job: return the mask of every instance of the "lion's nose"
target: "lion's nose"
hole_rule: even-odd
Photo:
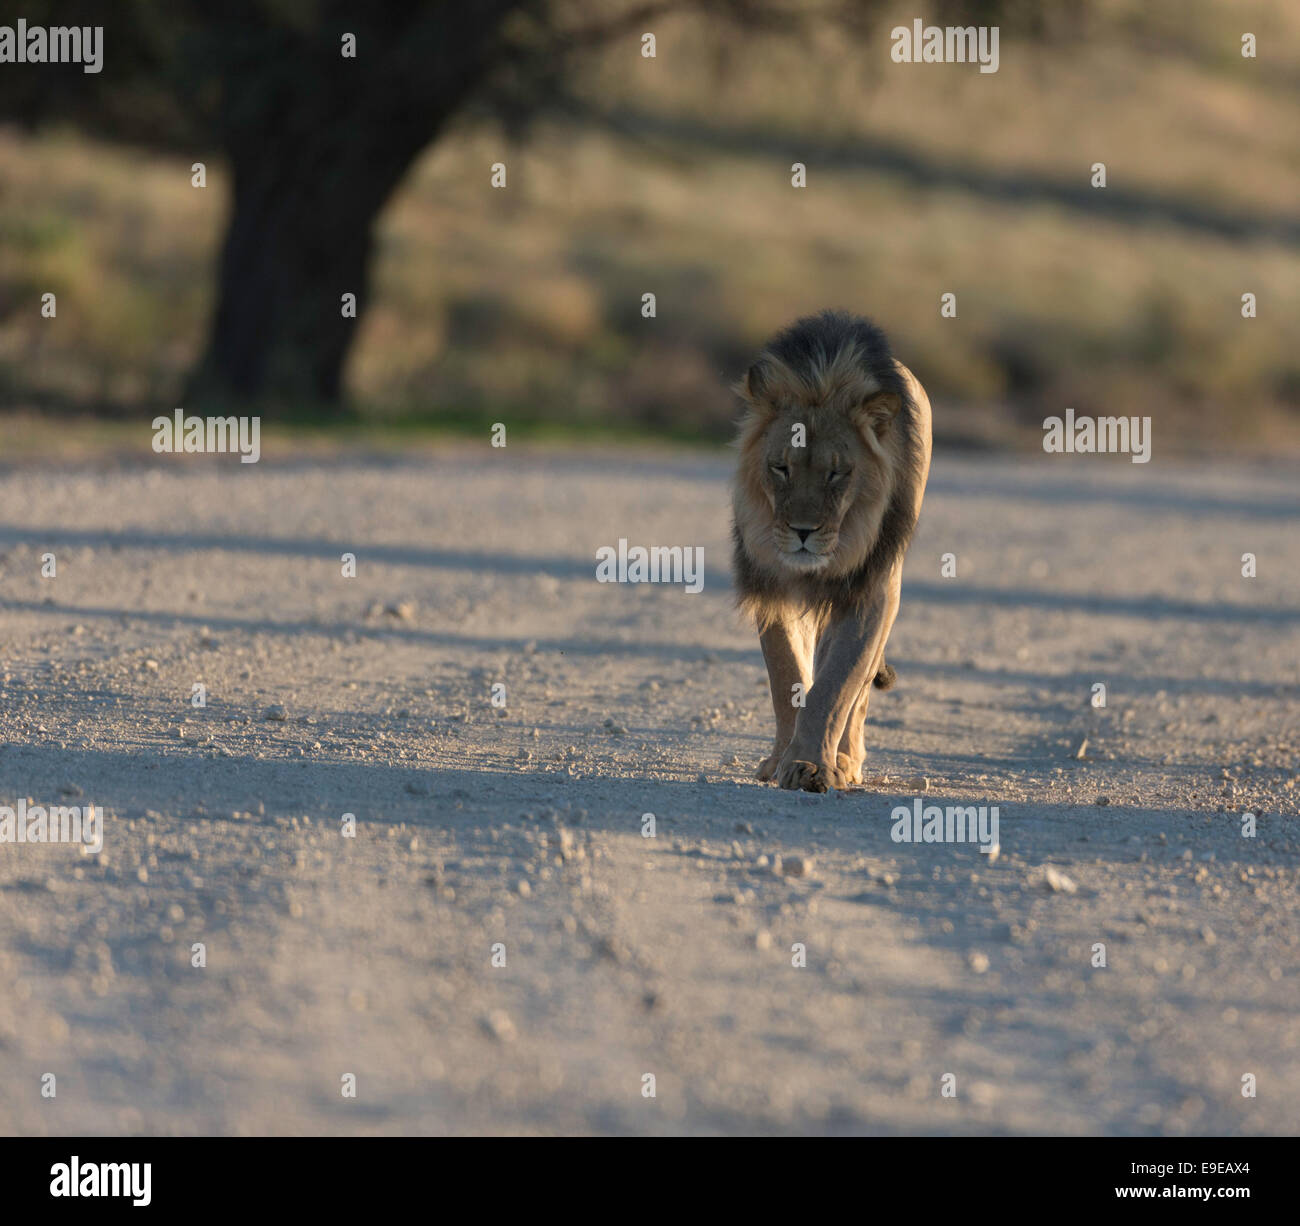
[[[801,544],[806,544],[807,538],[817,529],[814,527],[804,528],[791,525],[792,530],[799,536]]]

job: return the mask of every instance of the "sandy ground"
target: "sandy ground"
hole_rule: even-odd
[[[104,851],[0,844],[0,1130],[6,1133],[1294,1133],[1300,1096],[1297,755],[1300,738],[1300,492],[1283,469],[1139,466],[1117,457],[937,458],[890,654],[900,682],[873,701],[866,788],[847,794],[793,795],[750,779],[770,737],[769,697],[755,637],[732,612],[726,572],[726,457],[472,449],[462,445],[427,457],[14,468],[0,472],[1,804],[100,804],[108,814]],[[890,811],[915,800],[999,806],[1001,855],[993,864],[968,845],[893,842]],[[633,544],[704,546],[705,590],[595,583],[595,550],[623,537]],[[1240,576],[1244,552],[1258,555],[1258,578]]]

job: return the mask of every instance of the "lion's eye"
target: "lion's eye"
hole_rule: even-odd
[[[772,464],[770,467],[771,471],[783,479],[788,479],[790,470],[786,464]]]
[[[839,482],[846,478],[850,474],[849,470],[831,472],[828,477],[828,483],[834,484]]]

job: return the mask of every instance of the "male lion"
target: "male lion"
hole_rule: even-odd
[[[885,335],[868,320],[830,310],[798,321],[773,338],[736,388],[748,408],[738,438],[740,457],[733,498],[733,570],[740,606],[755,618],[768,671],[777,726],[772,753],[759,765],[757,777],[787,788],[821,792],[862,782],[864,723],[872,686],[889,688],[895,675],[885,660],[885,646],[899,607],[903,559],[921,507],[931,454],[931,410],[926,394],[909,370],[892,357]]]

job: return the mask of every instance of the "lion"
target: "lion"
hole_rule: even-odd
[[[920,512],[931,457],[931,411],[927,395],[911,372],[893,357],[885,334],[868,320],[837,310],[800,319],[773,338],[735,388],[747,408],[736,439],[740,454],[733,494],[733,572],[739,606],[755,621],[768,673],[777,727],[772,751],[758,767],[757,777],[785,788],[820,792],[861,783],[865,756],[864,727],[872,687],[890,688],[895,673],[885,660],[886,644],[900,606],[902,563]]]

